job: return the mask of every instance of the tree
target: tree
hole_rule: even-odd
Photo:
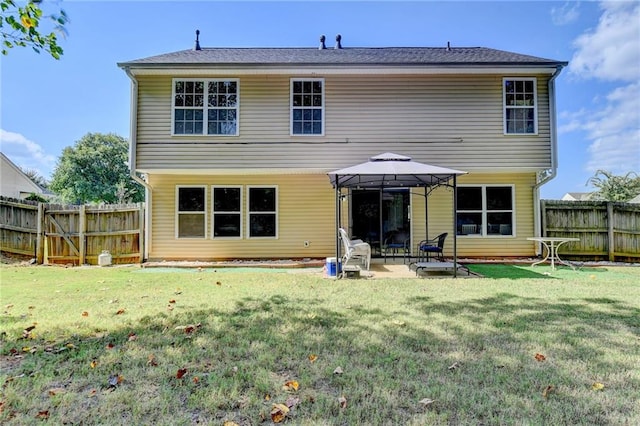
[[[114,134],[88,133],[75,143],[74,147],[66,147],[63,151],[54,170],[50,187],[54,191],[65,201],[78,204],[91,203],[98,203],[135,202],[144,200],[144,193],[140,185],[131,178],[127,161],[128,157],[128,143],[126,139]]]
[[[58,14],[45,15],[41,6],[42,0],[28,0],[24,6],[17,6],[15,0],[0,0],[0,33],[2,37],[2,54],[7,55],[10,48],[31,46],[37,54],[42,50],[48,53],[55,59],[59,59],[63,53],[62,47],[58,45],[57,34],[66,35],[65,26],[68,22],[68,18],[64,10],[60,10]],[[43,28],[46,23],[54,25],[51,30]]]
[[[623,176],[617,176],[605,170],[597,170],[595,174],[587,182],[598,190],[592,194],[592,199],[597,200],[625,202],[640,194],[640,178],[636,172],[630,172]]]
[[[22,172],[33,182],[42,188],[48,188],[49,184],[49,182],[41,175],[40,175],[38,171],[34,169],[23,168],[21,167]]]

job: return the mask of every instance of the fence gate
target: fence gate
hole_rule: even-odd
[[[120,205],[84,206],[71,206],[47,204],[22,203],[18,200],[2,199],[0,205],[0,215],[2,219],[2,251],[26,255],[34,255],[39,263],[66,264],[78,265],[87,264],[98,264],[98,257],[104,250],[109,251],[114,264],[139,263],[143,261],[144,214],[144,203]]]

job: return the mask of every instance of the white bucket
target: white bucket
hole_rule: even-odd
[[[112,256],[108,250],[103,250],[101,254],[98,257],[98,265],[101,266],[108,266],[112,264]]]

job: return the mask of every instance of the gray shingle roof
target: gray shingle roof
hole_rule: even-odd
[[[346,65],[361,66],[365,65],[376,66],[405,66],[410,65],[460,66],[477,65],[491,66],[502,65],[541,66],[566,66],[566,62],[482,47],[457,47],[453,48],[419,47],[382,47],[380,48],[345,48],[341,49],[295,48],[204,48],[200,50],[185,50],[119,63],[120,67],[190,66],[197,65],[230,65],[241,66],[264,65],[311,65],[334,66]]]

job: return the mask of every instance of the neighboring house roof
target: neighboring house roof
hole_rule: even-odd
[[[8,158],[5,154],[0,152],[1,170],[0,191],[0,195],[15,198],[22,198],[32,193],[44,194],[44,189],[31,180],[23,171]]]
[[[562,200],[567,201],[581,201],[590,200],[591,198],[592,193],[572,192],[567,192],[562,198]]]
[[[355,47],[338,49],[300,48],[208,48],[185,50],[119,63],[118,66],[125,68],[131,67],[186,66],[214,64],[218,66],[226,64],[231,66],[268,65],[305,65],[328,66],[334,65],[345,66],[406,66],[411,65],[452,66],[496,66],[511,65],[542,67],[550,67],[567,66],[566,62],[482,47],[382,47],[376,48]]]
[[[627,203],[640,204],[640,194],[630,200],[627,201]]]

